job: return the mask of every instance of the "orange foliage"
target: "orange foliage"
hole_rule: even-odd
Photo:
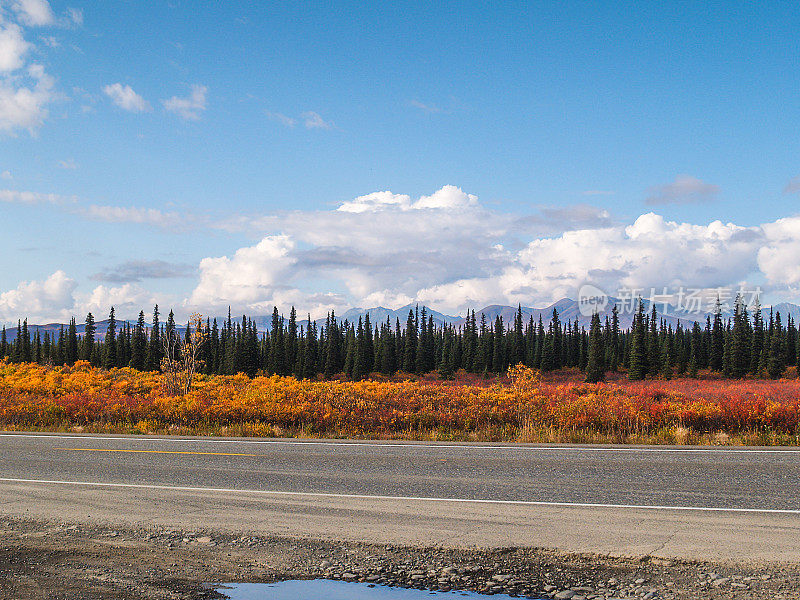
[[[19,428],[114,425],[131,426],[144,421],[164,430],[173,427],[210,429],[245,423],[269,425],[275,431],[302,431],[308,435],[376,437],[412,436],[433,430],[463,433],[493,431],[496,437],[510,439],[523,427],[551,428],[558,431],[585,430],[624,435],[650,433],[669,427],[683,427],[702,432],[759,430],[795,434],[800,433],[800,380],[772,381],[681,380],[585,384],[573,382],[547,383],[529,369],[516,367],[509,372],[511,384],[495,383],[491,385],[441,384],[430,381],[300,381],[291,377],[199,376],[192,391],[184,396],[168,396],[160,375],[127,369],[99,370],[82,361],[69,368],[0,362],[0,426]]]

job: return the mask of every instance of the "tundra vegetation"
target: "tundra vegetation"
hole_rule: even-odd
[[[353,381],[345,379],[305,379],[275,375],[197,375],[189,391],[175,391],[164,374],[125,368],[101,369],[81,360],[66,367],[2,361],[0,365],[0,426],[8,430],[23,429],[133,433],[211,434],[222,435],[382,438],[540,442],[701,443],[796,444],[800,441],[800,382],[796,378],[780,380],[675,379],[671,380],[629,381],[623,377],[604,383],[587,384],[578,370],[559,371],[543,379],[540,372],[521,364],[511,368],[504,377],[489,380],[459,372],[455,381],[404,374]]]

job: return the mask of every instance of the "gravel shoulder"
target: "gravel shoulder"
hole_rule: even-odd
[[[0,521],[0,595],[18,600],[61,599],[202,599],[223,598],[207,584],[211,582],[269,582],[283,579],[326,578],[442,590],[459,589],[533,597],[580,600],[613,598],[676,599],[712,598],[761,599],[800,599],[800,565],[715,563],[664,560],[648,557],[632,559],[593,555],[564,554],[535,548],[457,549],[411,547],[279,537],[238,536],[212,531],[177,531],[157,527],[117,529],[107,527],[2,517]]]

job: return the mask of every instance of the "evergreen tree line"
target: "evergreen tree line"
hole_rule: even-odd
[[[593,314],[588,329],[576,319],[562,323],[556,310],[546,327],[540,318],[525,320],[520,306],[511,324],[498,317],[489,323],[483,313],[478,320],[473,309],[462,326],[436,325],[424,307],[410,311],[405,322],[387,320],[373,325],[368,314],[356,322],[339,321],[332,311],[320,328],[310,318],[307,326],[299,326],[294,307],[287,320],[274,308],[269,332],[259,332],[254,321],[246,316],[234,320],[230,313],[221,323],[208,318],[202,326],[206,341],[200,350],[201,372],[208,374],[266,374],[293,375],[299,378],[333,377],[342,373],[356,381],[374,372],[390,375],[399,372],[422,374],[437,371],[442,378],[452,378],[458,370],[487,375],[504,373],[509,367],[520,363],[546,372],[564,368],[577,368],[585,371],[587,381],[601,381],[608,371],[626,371],[630,380],[696,375],[705,368],[730,378],[779,377],[788,366],[798,364],[798,330],[790,315],[785,326],[779,313],[770,312],[766,321],[757,302],[751,310],[737,297],[733,316],[724,320],[719,303],[713,316],[686,329],[680,324],[674,327],[658,317],[654,305],[649,315],[640,300],[630,330],[621,330],[616,305],[604,320]],[[9,361],[61,365],[83,360],[102,368],[125,367],[154,372],[160,369],[164,351],[163,339],[179,335],[172,310],[162,324],[157,305],[148,324],[142,311],[134,325],[118,322],[112,307],[106,334],[99,340],[93,314],[87,314],[83,336],[78,334],[75,318],[57,333],[30,332],[26,320],[19,323],[16,339],[8,343],[5,326],[0,335],[0,356]]]

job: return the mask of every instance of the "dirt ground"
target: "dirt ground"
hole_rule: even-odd
[[[200,599],[225,598],[209,584],[228,582],[264,582],[321,577],[444,591],[462,589],[491,594],[504,593],[522,597],[542,598],[563,597],[573,590],[575,600],[594,598],[700,598],[779,599],[800,598],[800,565],[745,565],[675,562],[647,558],[638,560],[608,557],[565,555],[544,550],[513,548],[490,551],[474,549],[417,548],[281,538],[234,537],[209,531],[191,532],[152,529],[114,530],[100,527],[0,518],[0,596],[4,599],[24,600],[135,599]]]

